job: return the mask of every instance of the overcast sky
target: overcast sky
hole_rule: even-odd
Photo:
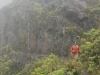
[[[0,8],[1,8],[9,4],[9,2],[10,4],[12,0],[0,0]]]

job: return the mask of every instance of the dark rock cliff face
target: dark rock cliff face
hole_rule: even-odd
[[[76,37],[79,36],[80,36],[82,30],[86,29],[90,29],[94,26],[85,26],[87,25],[86,23],[87,19],[84,20],[85,16],[84,15],[85,13],[83,12],[84,6],[80,6],[82,5],[77,1],[79,0],[57,0],[53,1],[49,0],[13,0],[13,2],[7,7],[3,8],[0,12],[0,47],[6,46],[7,45],[11,45],[15,51],[16,50],[17,50],[25,52],[35,53],[39,53],[48,54],[52,52],[53,53],[60,55],[66,55],[69,53],[69,49],[72,44],[76,41],[78,42],[80,40]],[[76,2],[78,7],[74,7],[76,6],[75,4]],[[82,21],[82,22],[80,21],[81,19]],[[80,7],[82,8],[79,8]]]

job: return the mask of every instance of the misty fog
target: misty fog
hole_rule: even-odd
[[[1,8],[7,5],[13,1],[11,0],[0,0],[0,8]]]

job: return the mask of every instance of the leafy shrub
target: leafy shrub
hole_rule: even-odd
[[[92,75],[100,75],[100,65],[99,67],[100,63],[100,53],[99,55],[100,51],[100,45],[99,47],[100,43],[100,31],[98,28],[97,30],[93,29],[83,35],[83,38],[87,41],[81,45],[81,48],[83,53],[81,54],[81,58],[80,58],[83,63],[84,61],[84,64],[87,65],[83,67],[86,69],[87,69],[87,71],[91,72]]]
[[[31,75],[65,75],[63,74],[72,75],[81,75],[82,73],[82,63],[80,61],[78,62],[74,60],[70,60],[66,62],[63,60],[59,60],[58,57],[52,54],[50,56],[43,60],[40,60],[37,62],[35,64],[36,67],[34,69],[31,73]]]

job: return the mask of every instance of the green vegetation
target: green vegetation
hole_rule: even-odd
[[[46,59],[38,60],[38,61],[28,65],[26,68],[21,71],[18,75],[62,75],[66,74],[71,75],[76,75],[74,74],[81,75],[82,73],[82,66],[83,66],[81,62],[79,61],[77,62],[73,60],[62,60],[58,58],[58,57],[53,54],[51,54],[51,55],[45,58]]]
[[[99,47],[100,43],[100,29],[95,30],[97,29],[91,29],[91,30],[83,34],[83,38],[82,39],[84,38],[85,41],[82,40],[82,45],[81,46],[83,54],[81,54],[81,61],[85,63],[85,69],[86,67],[88,71],[91,72],[92,75],[99,75],[100,73],[100,65],[99,67],[100,63],[100,45]]]

